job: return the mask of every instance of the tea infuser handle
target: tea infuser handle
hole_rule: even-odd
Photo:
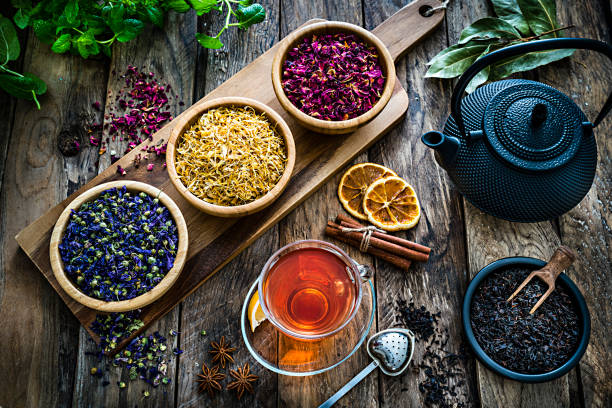
[[[473,77],[486,67],[494,63],[507,58],[531,52],[559,49],[587,49],[596,51],[606,55],[612,61],[612,47],[606,43],[598,40],[578,38],[556,38],[534,41],[510,46],[493,52],[475,61],[463,74],[459,79],[453,91],[451,102],[451,109],[452,115],[456,122],[462,136],[466,137],[465,129],[463,119],[461,115],[461,104],[463,93]],[[610,94],[602,109],[593,124],[593,127],[597,126],[612,108],[612,94]]]
[[[365,368],[340,389],[326,401],[317,408],[329,408],[334,404],[351,389],[378,367],[378,361],[374,360]]]
[[[569,247],[565,246],[560,246],[553,254],[550,259],[548,263],[540,271],[545,271],[551,274],[553,282],[554,282],[560,273],[569,268],[576,258],[576,254]]]

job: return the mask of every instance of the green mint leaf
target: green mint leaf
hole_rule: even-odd
[[[553,50],[534,52],[510,58],[493,65],[491,69],[490,80],[497,80],[502,79],[514,73],[519,72],[528,71],[540,66],[548,64],[552,62],[560,60],[573,54],[575,50],[573,49],[562,49],[558,50]]]
[[[56,26],[55,31],[56,35],[60,33],[62,30],[67,29],[79,28],[80,22],[79,20],[73,22],[69,22],[66,16],[62,14],[56,21],[55,24]]]
[[[124,22],[125,9],[122,3],[118,6],[116,5],[111,8],[109,12],[106,20],[109,26],[114,33],[120,33],[124,28],[123,22]]]
[[[476,21],[462,31],[460,37],[459,44],[464,44],[473,39],[494,39],[499,38],[516,39],[520,39],[521,35],[512,25],[505,21],[498,18],[486,17]]]
[[[35,94],[44,94],[47,88],[45,83],[33,74],[27,73],[20,77],[8,74],[0,74],[0,88],[4,90],[8,93],[18,98],[23,99],[32,100]]]
[[[0,65],[4,65],[9,61],[17,59],[20,53],[20,46],[15,28],[10,20],[0,14]]]
[[[202,15],[202,14],[210,12],[216,6],[218,1],[216,0],[189,0],[192,6],[196,11],[198,15]]]
[[[106,44],[104,44],[100,45],[100,46],[104,55],[105,55],[110,58],[111,56],[111,49],[110,45]]]
[[[146,9],[146,14],[151,22],[157,26],[161,28],[163,28],[164,20],[164,16],[163,12],[159,9],[155,7],[150,7]]]
[[[481,85],[486,82],[489,76],[490,72],[490,66],[487,66],[475,75],[467,86],[465,90],[468,94],[471,93]],[[476,60],[477,60],[488,54],[491,50],[492,45],[489,45],[483,52]]]
[[[66,4],[65,8],[64,9],[64,15],[65,15],[68,22],[72,24],[76,23],[79,10],[78,0],[69,0]]]
[[[30,17],[28,13],[29,12],[24,11],[24,9],[19,9],[15,15],[14,14],[13,21],[15,22],[16,26],[20,28],[21,29],[25,29],[28,25]]]
[[[204,47],[206,48],[213,49],[219,49],[223,47],[223,43],[216,37],[211,37],[207,35],[201,33],[197,33],[196,36],[197,41]]]
[[[86,59],[90,56],[99,54],[99,49],[98,44],[95,39],[92,32],[88,31],[83,34],[77,38],[76,43],[78,51],[81,56]]]
[[[169,0],[165,2],[165,8],[173,10],[179,13],[183,13],[186,12],[192,8],[187,4],[185,0]]]
[[[54,42],[51,48],[52,51],[56,53],[63,53],[67,52],[70,48],[72,44],[72,36],[69,34],[63,34]]]
[[[259,23],[265,20],[266,13],[264,7],[261,5],[256,3],[245,7],[241,5],[238,6],[237,15],[239,25],[238,26],[239,28],[246,29],[252,25]]]
[[[556,5],[555,0],[517,0],[519,7],[529,26],[534,34],[539,35],[557,28],[556,9]],[[551,37],[559,37],[557,32],[550,34]]]
[[[120,42],[126,42],[131,40],[137,37],[144,29],[144,25],[142,21],[135,19],[124,19],[123,22],[123,27],[121,31],[117,33],[117,40]]]
[[[507,22],[520,31],[522,34],[526,36],[530,34],[530,29],[518,5],[517,0],[492,0],[495,13],[501,19]]]
[[[32,89],[37,95],[41,95],[46,93],[47,89],[47,86],[45,82],[41,79],[35,75],[27,72],[23,74],[23,75],[31,81],[33,85],[33,89]]]
[[[55,41],[56,37],[55,30],[55,26],[52,22],[45,20],[40,19],[34,21],[33,25],[33,29],[35,34],[41,42],[51,44]]]
[[[94,36],[103,34],[107,32],[108,27],[104,20],[101,16],[95,15],[86,16],[85,23],[88,27],[88,30],[93,32]]]
[[[432,59],[431,65],[424,77],[451,78],[456,77],[460,75],[487,49],[488,45],[484,44],[471,45],[467,45],[462,47],[456,47],[446,53],[445,50]]]
[[[239,0],[239,5],[246,7],[251,5],[254,2],[251,0],[241,0],[240,2]]]

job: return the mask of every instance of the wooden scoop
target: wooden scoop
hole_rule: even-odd
[[[529,275],[516,290],[507,300],[508,301],[512,300],[530,281],[535,275],[547,284],[549,288],[545,293],[538,301],[530,311],[530,315],[534,313],[555,289],[555,282],[560,273],[566,269],[575,261],[576,257],[575,253],[569,248],[566,246],[560,246],[554,253],[548,263],[541,269],[533,271]]]

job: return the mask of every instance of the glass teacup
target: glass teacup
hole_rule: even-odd
[[[363,295],[362,283],[367,282],[371,274],[371,268],[365,265],[359,265],[337,246],[323,241],[315,240],[305,240],[288,244],[272,255],[265,265],[260,275],[258,286],[260,304],[267,319],[282,332],[294,338],[305,340],[320,339],[334,334],[341,330],[355,317]]]

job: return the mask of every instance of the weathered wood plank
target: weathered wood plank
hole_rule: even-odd
[[[483,267],[494,260],[508,256],[531,256],[547,260],[559,243],[552,223],[526,224],[511,223],[495,219],[482,213],[464,200],[465,218],[469,271],[471,278]],[[478,363],[478,383],[482,406],[532,407],[541,406],[570,406],[569,385],[567,376],[552,382],[534,385],[523,384],[505,379],[493,373]],[[460,4],[456,3],[451,4],[447,19],[449,26],[449,44],[456,43],[462,28],[478,18],[492,14],[492,10],[481,1],[467,1]]]
[[[130,64],[147,71],[154,72],[159,82],[169,84],[172,89],[172,95],[177,94],[189,104],[193,99],[194,79],[196,70],[194,57],[196,48],[195,38],[197,17],[193,11],[185,14],[169,13],[163,29],[149,27],[143,34],[132,41],[114,46],[107,86],[107,95],[115,95],[126,84],[120,77]],[[90,336],[84,328],[80,329],[79,360],[74,398],[75,406],[172,406],[175,402],[175,396],[177,360],[173,355],[168,362],[168,377],[173,380],[169,385],[161,386],[156,389],[140,380],[130,382],[126,373],[112,367],[108,374],[110,385],[106,387],[101,387],[101,379],[90,375],[90,368],[94,366],[102,367],[95,356],[85,355],[95,348]],[[170,329],[179,330],[179,310],[175,309],[150,327],[146,333],[158,331],[167,338],[169,350],[178,345],[178,339],[169,335]],[[109,145],[108,150],[115,149],[120,156],[128,143],[117,140]],[[170,110],[174,116],[178,115],[183,109],[173,97],[169,104]],[[108,153],[100,157],[99,173],[105,170],[110,164],[110,157]],[[119,391],[116,381],[125,381],[128,386],[125,390]],[[106,116],[112,111],[108,102],[105,107]],[[143,398],[143,393],[147,389],[152,395],[148,398]]]
[[[449,341],[445,351],[459,353],[462,341],[462,331],[459,314],[463,293],[467,283],[463,220],[460,196],[457,191],[445,178],[431,157],[429,151],[419,140],[421,134],[428,130],[441,128],[446,118],[452,86],[450,82],[424,79],[427,61],[447,45],[446,30],[442,25],[419,44],[404,58],[397,63],[398,76],[408,91],[410,102],[407,120],[372,148],[369,153],[370,160],[390,167],[414,187],[420,200],[422,215],[418,225],[414,229],[397,235],[432,247],[432,256],[427,264],[414,263],[410,271],[406,273],[384,262],[377,260],[376,286],[379,301],[378,320],[380,330],[398,323],[397,303],[402,300],[425,306],[432,312],[441,311],[439,326],[442,330],[448,328]],[[416,368],[423,360],[424,343],[417,343],[411,371],[406,375],[396,378],[381,376],[381,405],[391,407],[402,405],[418,407],[425,405],[424,395],[418,391],[419,384],[426,379],[424,370]],[[373,27],[395,12],[398,7],[393,1],[365,3],[367,29]],[[475,404],[478,400],[477,391],[473,381],[465,381],[455,389],[458,396],[449,400],[450,404],[457,403]],[[458,367],[469,379],[474,379],[474,362],[462,362]],[[457,378],[448,380],[453,385],[466,378]]]
[[[63,158],[57,148],[57,138],[62,131],[81,132],[96,114],[90,107],[91,99],[104,97],[104,86],[98,79],[106,77],[107,66],[104,62],[83,60],[79,57],[57,55],[31,35],[25,48],[23,69],[37,75],[47,83],[49,92],[40,99],[43,108],[39,111],[30,101],[19,101],[16,106],[14,123],[5,168],[1,207],[1,240],[3,255],[4,288],[0,306],[3,330],[0,334],[0,342],[8,348],[5,355],[0,361],[0,372],[5,373],[0,391],[0,406],[43,406],[70,405],[75,372],[78,324],[67,309],[18,246],[13,237],[22,228],[70,193],[87,179],[95,174],[95,165],[91,164],[91,150],[86,147],[77,157]]]
[[[610,136],[612,132],[612,120],[609,116],[594,132],[598,147],[598,165],[594,183],[589,193],[578,206],[560,218],[559,223],[562,243],[576,250],[580,260],[568,274],[580,287],[589,307],[592,327],[590,343],[579,367],[582,389],[573,390],[584,400],[584,407],[612,407],[612,382],[608,372],[612,362],[612,335],[610,323],[612,319],[612,305],[610,301],[612,294],[612,233],[610,229],[612,224],[612,144]],[[594,120],[612,89],[609,80],[612,76],[612,65],[608,59],[590,51],[578,51],[571,58],[540,70],[540,79],[567,94],[578,104],[590,120]],[[610,3],[594,2],[573,2],[571,7],[558,7],[558,17],[562,25],[575,25],[566,36],[598,39],[610,43],[610,26],[606,23],[604,7],[609,9]]]
[[[314,376],[301,378],[280,376],[278,384],[279,407],[309,407],[316,406],[326,400],[364,367],[368,364],[368,356],[363,346],[355,355],[338,367],[328,372]],[[343,211],[336,194],[337,187],[341,174],[337,174],[280,223],[280,246],[302,239],[326,239],[323,234],[324,227],[328,219]],[[345,21],[362,26],[363,21],[362,8],[358,0],[343,2],[307,1],[284,1],[282,5],[281,36],[285,36],[309,18],[319,17],[324,19]],[[338,402],[338,406],[346,406],[373,407],[377,406],[377,374],[373,373]],[[370,257],[364,255],[342,243],[334,242],[346,251],[358,262],[371,263]],[[353,162],[363,162],[367,156],[365,152]]]
[[[178,380],[179,385],[177,405],[181,407],[198,406],[231,406],[276,407],[276,374],[262,367],[252,358],[243,341],[240,326],[240,313],[246,293],[270,254],[278,247],[278,228],[274,226],[185,300],[181,305],[181,346],[185,351],[180,361]],[[220,50],[208,50],[198,47],[199,58],[196,72],[201,73],[198,77],[194,102],[205,96],[268,49],[279,39],[278,30],[280,7],[278,0],[261,2],[266,10],[266,20],[246,31],[234,29],[226,31],[223,36],[224,48]],[[211,400],[207,393],[199,393],[195,381],[204,363],[211,368],[210,341],[219,341],[222,335],[238,349],[233,354],[236,363],[220,370],[228,376],[222,383],[224,390]],[[255,395],[246,393],[239,402],[234,392],[224,389],[232,380],[228,371],[247,362],[251,366],[251,371],[260,377],[255,384]],[[221,22],[217,16],[205,16],[204,21],[205,32],[216,32]],[[206,336],[201,336],[200,330],[206,330]]]

